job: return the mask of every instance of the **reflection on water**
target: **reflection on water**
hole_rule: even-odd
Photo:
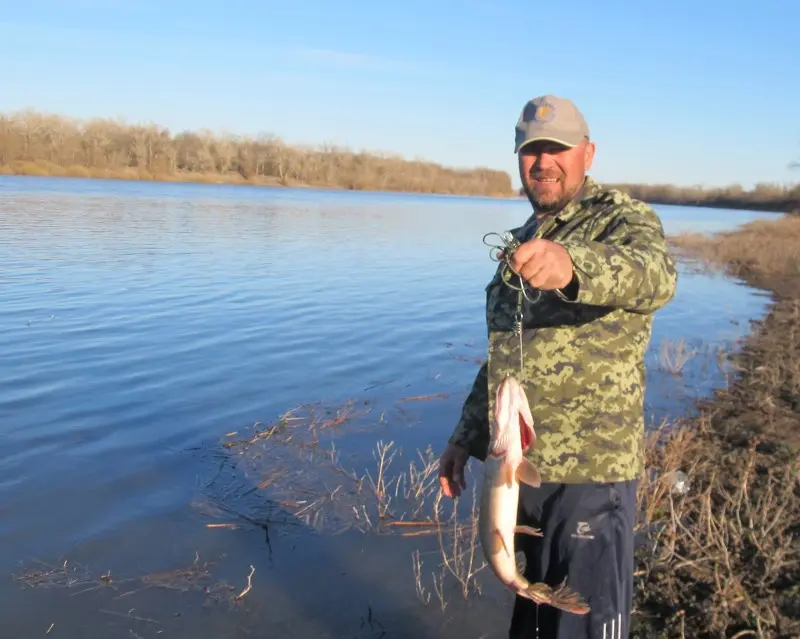
[[[476,625],[506,627],[508,598],[492,589],[481,598],[494,604],[466,607],[455,598],[443,615],[434,599],[426,608],[414,597],[411,551],[423,549],[424,571],[436,571],[436,538],[315,533],[313,526],[273,526],[271,531],[205,528],[210,519],[197,507],[215,476],[217,486],[256,485],[263,480],[226,467],[219,440],[308,402],[339,404],[353,398],[372,410],[361,428],[346,429],[334,440],[343,468],[374,472],[373,448],[378,440],[398,442],[408,457],[430,445],[438,453],[455,422],[484,348],[483,288],[494,267],[480,238],[520,223],[530,213],[525,201],[220,186],[2,177],[0,198],[0,349],[3,355],[0,413],[4,445],[0,458],[0,569],[17,572],[19,559],[83,562],[95,576],[109,570],[119,579],[214,560],[210,592],[147,588],[138,592],[103,589],[73,597],[57,588],[24,590],[7,579],[0,588],[0,626],[10,637],[45,632],[53,622],[61,637],[93,636],[107,627],[112,636],[154,636],[158,629],[194,636],[246,636],[244,629],[269,629],[270,636],[379,636],[381,629],[401,630],[408,636],[444,636]],[[748,331],[748,320],[763,313],[768,298],[730,279],[696,273],[683,264],[677,298],[657,316],[648,361],[647,415],[652,423],[687,411],[688,400],[723,382],[716,356]],[[659,206],[668,233],[689,229],[717,230],[770,214]],[[210,595],[242,591],[253,565],[253,588],[239,604]],[[135,615],[158,620],[159,624],[118,617],[135,607]],[[299,456],[289,470],[311,470],[310,462]],[[694,350],[679,374],[668,370]],[[435,394],[431,401],[397,401]]]

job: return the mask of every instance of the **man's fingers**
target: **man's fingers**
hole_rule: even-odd
[[[452,494],[449,480],[445,477],[440,475],[439,479],[440,487],[445,496],[452,498]]]
[[[530,282],[532,286],[537,287],[542,280],[547,278],[547,272],[549,271],[547,262],[545,260],[534,258],[523,265],[521,270],[519,271],[521,276]]]
[[[456,497],[460,495],[460,489],[458,484],[452,481],[447,477],[440,477],[440,486],[442,491],[447,497],[452,498]]]
[[[539,254],[546,246],[546,241],[536,238],[537,239],[530,240],[521,244],[514,253],[511,262],[515,269],[519,271],[519,267],[529,260],[535,255]]]
[[[468,456],[466,449],[458,446],[451,445],[441,456],[439,464],[439,481],[441,490],[447,497],[454,498],[460,496],[462,488],[466,488],[466,484],[464,473]]]
[[[455,463],[453,469],[452,478],[455,483],[465,489],[466,485],[464,475],[464,467],[459,463]]]
[[[463,471],[464,465],[454,455],[445,453],[440,461],[439,476],[439,481],[442,492],[449,498],[454,498],[460,496],[462,488],[466,488],[466,484]]]

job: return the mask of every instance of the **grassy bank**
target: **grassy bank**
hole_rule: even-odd
[[[459,169],[423,161],[411,161],[395,155],[353,151],[326,145],[310,147],[292,146],[273,136],[244,137],[216,135],[208,131],[185,131],[175,134],[159,125],[132,125],[116,120],[98,118],[84,121],[30,111],[0,116],[0,173],[25,175],[267,185],[306,186],[349,189],[512,197],[514,193],[509,173],[485,168]]]
[[[766,318],[757,324],[740,353],[733,358],[736,374],[727,386],[700,403],[699,415],[674,428],[657,433],[648,449],[649,468],[661,478],[645,481],[639,495],[648,517],[642,524],[653,533],[652,545],[639,555],[636,600],[639,637],[764,637],[787,638],[800,636],[800,473],[800,269],[800,219],[783,217],[774,221],[750,223],[736,231],[715,236],[685,235],[672,238],[677,250],[698,257],[713,268],[718,268],[774,293],[774,301]],[[685,495],[671,494],[664,478],[675,468],[683,468],[691,478],[691,490]]]

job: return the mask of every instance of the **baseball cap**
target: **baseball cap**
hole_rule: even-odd
[[[536,140],[550,140],[571,147],[577,146],[584,137],[589,138],[589,129],[582,114],[571,100],[552,95],[546,95],[529,100],[523,108],[516,126],[515,154],[523,145]]]

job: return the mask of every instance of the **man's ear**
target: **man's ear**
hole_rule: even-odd
[[[593,161],[595,150],[595,143],[587,140],[584,147],[584,162],[585,170],[587,171],[591,168]]]

